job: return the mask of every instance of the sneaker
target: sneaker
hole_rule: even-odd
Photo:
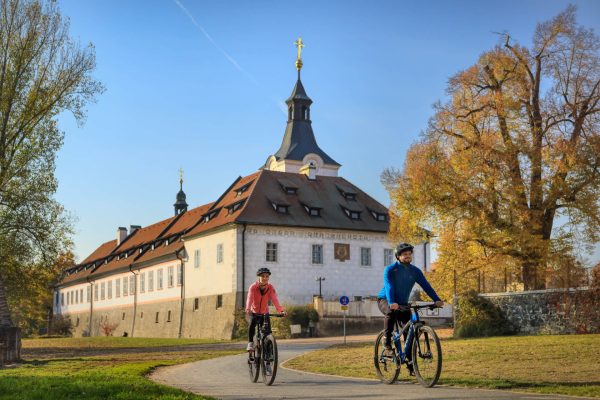
[[[415,376],[414,367],[412,361],[408,361],[407,364],[407,368],[409,372],[410,376]]]
[[[254,346],[253,342],[248,342],[246,350],[250,352],[253,352],[254,350]]]

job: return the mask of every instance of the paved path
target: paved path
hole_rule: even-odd
[[[570,399],[574,397],[527,394],[504,391],[457,388],[440,386],[428,389],[412,383],[399,383],[388,385],[372,380],[336,377],[299,372],[279,367],[275,383],[269,387],[263,385],[260,377],[258,383],[250,383],[246,355],[242,354],[157,369],[150,377],[154,381],[195,393],[212,396],[221,399],[325,399],[329,400],[354,399],[484,399],[518,399],[523,400],[546,399]],[[280,362],[284,361],[309,351],[327,347],[339,339],[330,340],[279,341],[278,345]]]

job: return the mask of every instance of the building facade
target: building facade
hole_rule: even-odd
[[[388,209],[338,174],[340,165],[318,146],[312,128],[309,111],[312,104],[300,79],[300,62],[297,82],[288,101],[288,120],[281,146],[257,172],[234,180],[220,197],[213,202],[189,210],[181,179],[172,217],[146,227],[118,228],[116,238],[103,244],[79,264],[67,270],[55,290],[54,313],[68,316],[73,323],[75,336],[112,334],[145,337],[190,337],[231,338],[235,310],[244,306],[247,289],[256,278],[256,270],[264,265],[273,272],[271,279],[283,304],[310,304],[314,295],[321,294],[328,300],[342,296],[375,296],[383,284],[382,270],[393,261],[393,245],[388,242]],[[415,246],[414,264],[428,270],[430,257],[427,242]]]

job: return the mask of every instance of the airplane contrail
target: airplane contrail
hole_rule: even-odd
[[[190,20],[219,52],[239,71],[243,74],[255,85],[260,86],[260,84],[257,79],[242,67],[240,65],[225,49],[220,46],[206,30],[194,17],[188,9],[178,0],[173,0],[176,5],[187,15]],[[279,109],[285,114],[287,114],[287,108],[283,101],[277,99],[275,101]]]

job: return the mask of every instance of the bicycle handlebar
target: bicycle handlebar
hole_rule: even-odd
[[[416,310],[421,309],[428,308],[432,310],[436,308],[442,308],[435,305],[437,304],[433,303],[429,303],[431,304],[419,305],[414,304],[406,305],[399,305],[399,309],[395,310],[392,311],[409,311],[410,309],[414,309]]]
[[[278,317],[284,317],[288,315],[286,314],[281,313],[277,314],[272,314],[268,313],[264,314],[260,313],[252,313],[252,316],[261,316]]]

